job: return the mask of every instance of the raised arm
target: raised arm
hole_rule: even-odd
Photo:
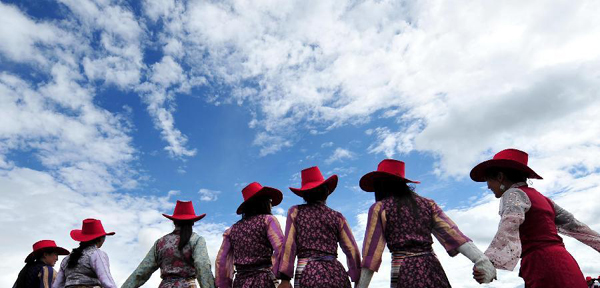
[[[233,283],[234,271],[234,263],[233,252],[231,249],[230,237],[229,236],[231,227],[230,229],[227,229],[223,235],[223,241],[217,256],[215,266],[215,283],[217,287],[222,288],[228,288],[232,287]]]
[[[491,261],[497,269],[509,270],[512,271],[515,267],[519,260],[522,250],[519,234],[519,226],[525,221],[525,214],[531,206],[531,202],[528,196],[520,189],[516,188],[507,190],[503,195],[501,199],[501,209],[500,214],[501,218],[498,230],[488,249],[484,253]]]
[[[560,233],[574,238],[600,252],[600,234],[589,227],[585,224],[577,220],[571,213],[557,205],[556,203],[550,200],[553,204],[556,216],[555,217],[555,223]]]
[[[339,240],[339,244],[342,250],[346,256],[348,268],[348,273],[351,278],[353,282],[358,282],[360,275],[360,265],[361,263],[360,252],[353,235],[351,230],[348,224],[346,219],[340,214],[340,232],[338,236]]]
[[[472,240],[462,233],[457,226],[443,211],[434,201],[430,200],[430,204],[433,212],[433,226],[432,233],[440,243],[451,257],[457,255],[459,247],[468,242],[471,242]]]

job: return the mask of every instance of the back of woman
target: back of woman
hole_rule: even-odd
[[[312,205],[301,205],[297,206],[298,212],[296,220],[297,234],[297,253],[299,258],[329,255],[337,255],[338,239],[342,223],[342,217],[340,213],[322,204],[314,204]]]
[[[417,252],[430,251],[433,243],[432,236],[433,221],[432,200],[413,194],[415,200],[417,209],[413,211],[410,206],[402,205],[398,206],[398,200],[393,197],[389,197],[381,201],[383,208],[386,213],[387,219],[395,219],[392,221],[387,221],[384,233],[389,251],[402,251]]]
[[[229,234],[231,245],[233,249],[234,263],[236,267],[249,266],[256,267],[263,266],[271,268],[272,264],[273,249],[267,235],[267,222],[272,215],[265,214],[261,215],[256,215],[248,219],[241,220],[234,224],[230,229]]]
[[[160,269],[161,277],[163,280],[160,287],[180,287],[174,284],[176,284],[183,281],[194,282],[196,276],[196,272],[192,255],[192,245],[185,245],[182,250],[179,250],[178,245],[180,241],[180,229],[176,228],[173,232],[166,235],[159,239],[156,243],[156,250],[158,262]],[[193,233],[190,240],[198,236]],[[191,240],[189,243],[193,243]]]

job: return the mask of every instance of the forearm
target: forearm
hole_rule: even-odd
[[[360,279],[356,287],[359,288],[367,288],[369,285],[371,281],[374,271],[366,268],[362,268],[361,271],[360,275]]]

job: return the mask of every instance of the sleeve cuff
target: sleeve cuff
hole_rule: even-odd
[[[379,267],[381,263],[381,260],[377,261],[375,261],[373,256],[364,256],[361,267],[364,268],[366,268],[373,271],[378,272]],[[358,272],[359,274],[360,272],[360,268]]]
[[[348,273],[353,283],[358,281],[360,277],[360,273],[361,269],[359,268],[348,269]]]

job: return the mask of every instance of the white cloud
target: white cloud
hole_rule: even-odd
[[[342,161],[345,159],[352,159],[355,157],[355,153],[351,152],[350,150],[338,147],[334,151],[332,155],[325,160],[325,163],[329,164],[333,163],[337,161]]]
[[[215,201],[218,199],[218,195],[222,192],[221,191],[211,190],[203,188],[202,188],[200,189],[199,189],[198,193],[200,196],[200,200],[203,201]]]

